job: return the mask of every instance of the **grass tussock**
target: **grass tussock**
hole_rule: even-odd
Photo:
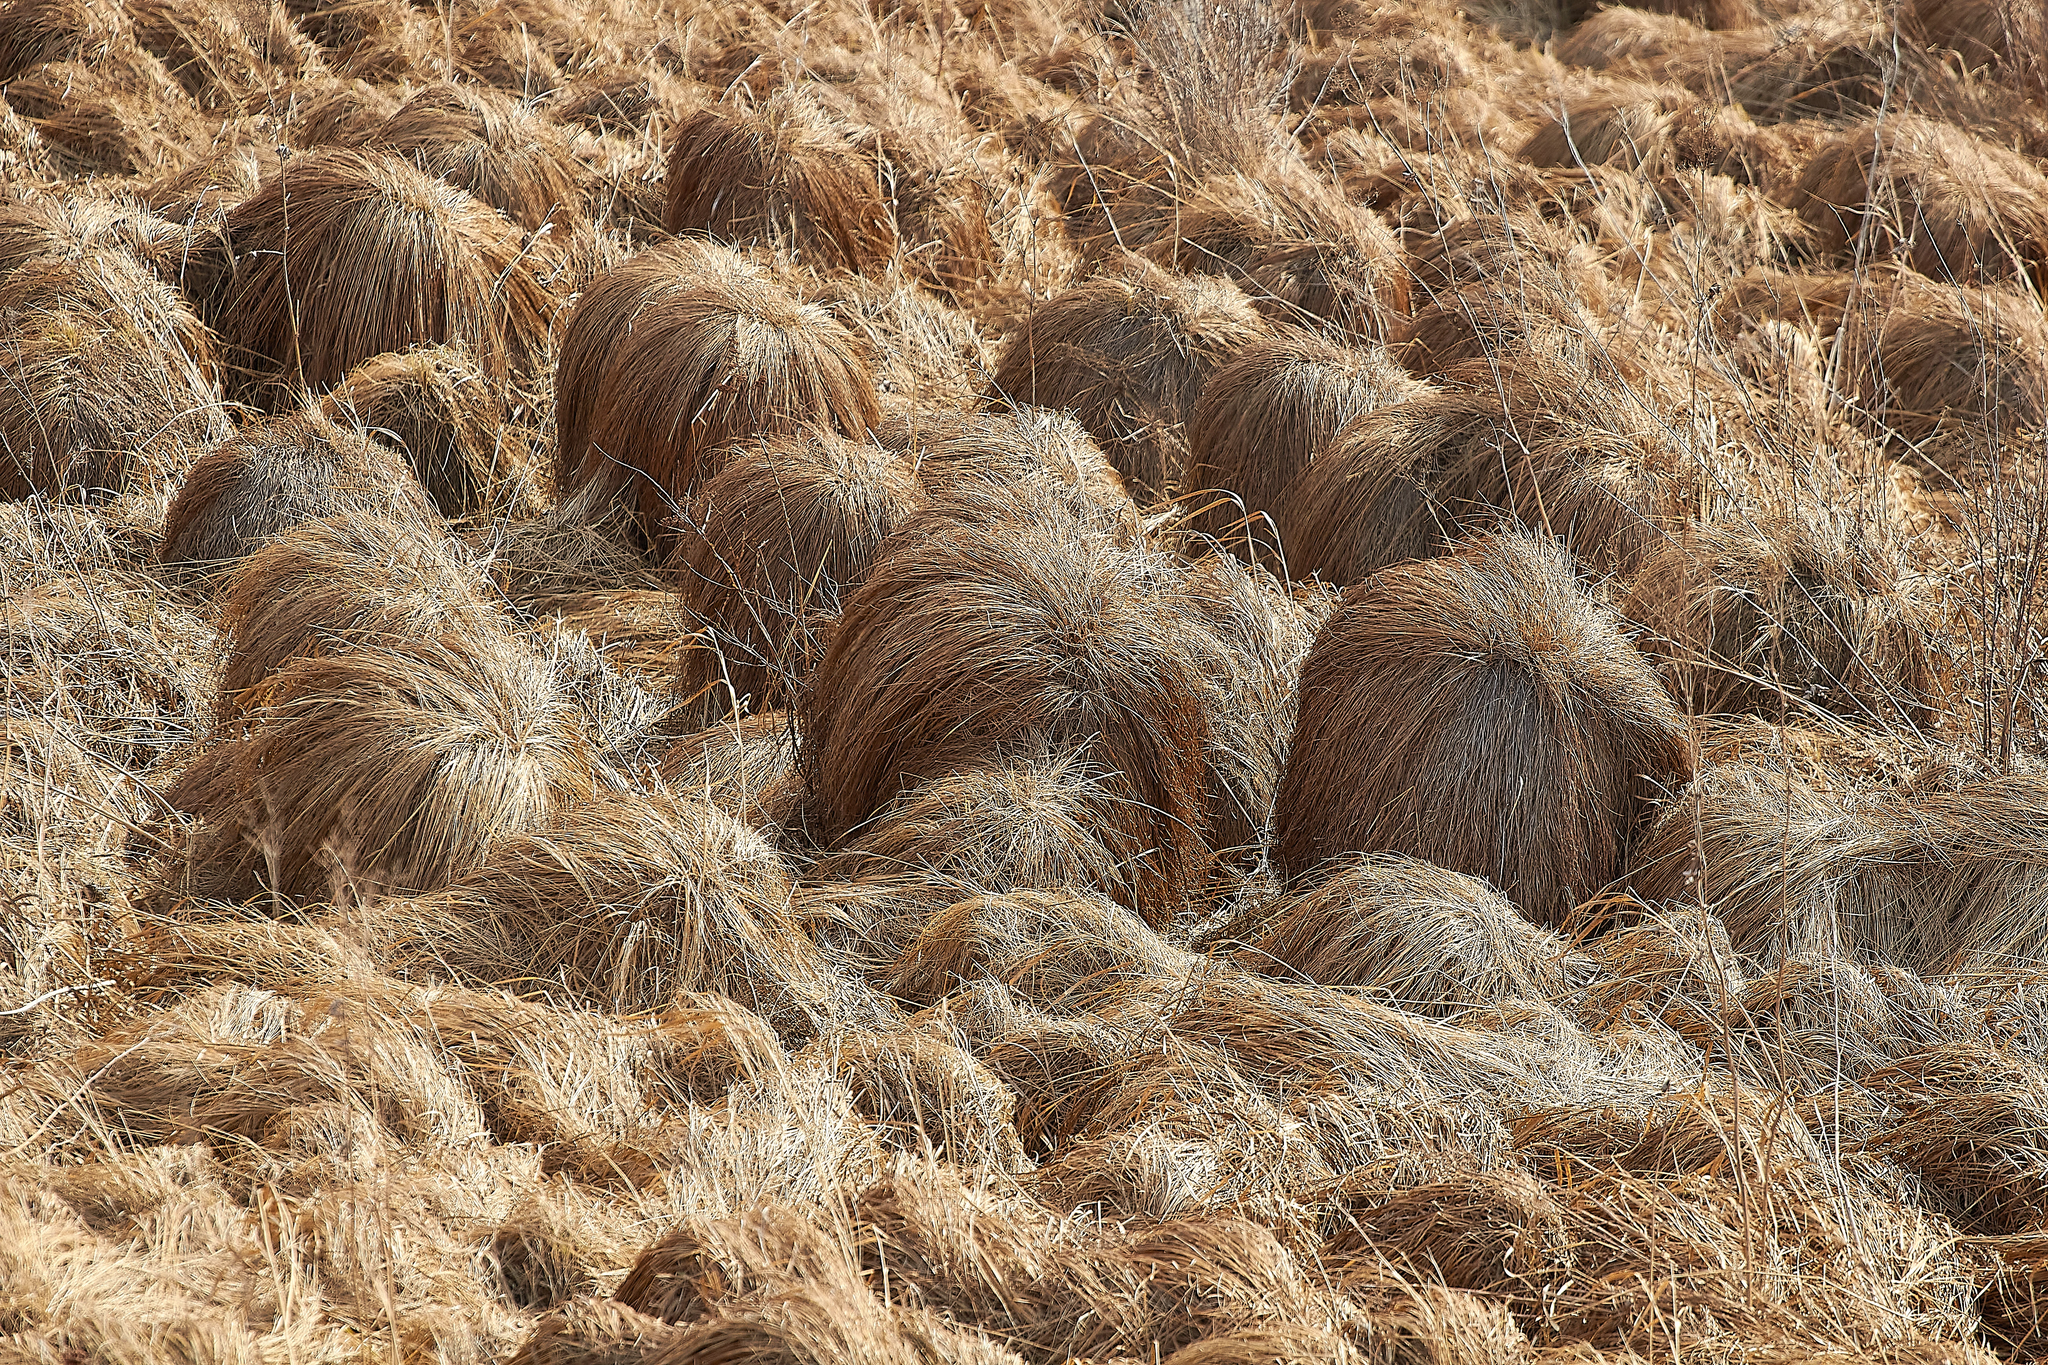
[[[0,1362],[42,1365],[684,1365],[1273,1365],[1277,1362],[2002,1365],[2048,1353],[2048,988],[2043,433],[2048,430],[2048,27],[2019,0],[1655,0],[1603,7],[1578,0],[814,0],[0,0]]]

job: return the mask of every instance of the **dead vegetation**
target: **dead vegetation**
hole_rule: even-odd
[[[2020,0],[1361,3],[1357,0],[739,0],[0,0],[0,1361],[58,1365],[676,1365],[700,1359],[820,1365],[1533,1365],[1538,1362],[1992,1365],[2048,1352],[2047,798],[2042,569],[2048,550],[2048,26]]]

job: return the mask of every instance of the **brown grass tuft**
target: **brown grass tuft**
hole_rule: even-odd
[[[1347,424],[1281,496],[1290,574],[1344,584],[1358,582],[1384,567],[1436,553],[1460,533],[1484,528],[1505,516],[1563,539],[1579,559],[1596,572],[1626,576],[1658,542],[1679,498],[1673,479],[1680,466],[1669,430],[1638,394],[1572,366],[1532,357],[1464,363],[1443,377],[1448,388],[1368,411]]]
[[[1033,505],[1033,500],[1058,502],[1120,543],[1134,543],[1141,532],[1140,516],[1123,479],[1084,427],[1070,415],[1023,404],[992,413],[958,416],[911,411],[877,435],[915,460],[920,478],[935,499],[957,507],[991,502]]]
[[[823,635],[838,615],[842,599],[864,580],[881,542],[925,500],[911,464],[876,445],[812,429],[764,440],[732,451],[682,515],[673,570],[684,605],[712,635],[725,681],[735,698],[750,698],[755,711],[781,705],[810,672],[823,650]]]
[[[246,555],[276,534],[301,523],[349,512],[378,514],[426,528],[440,521],[404,460],[381,444],[333,422],[314,404],[300,410],[262,419],[217,446],[194,464],[166,513],[160,557],[164,564],[224,565]]]
[[[1812,230],[1814,250],[1823,256],[1858,262],[1897,258],[1936,282],[1973,286],[2019,280],[2038,289],[2048,285],[2048,180],[2030,157],[1973,136],[1949,123],[1904,113],[1847,129],[1818,150],[1785,198]]]
[[[1291,880],[1307,880],[1325,860],[1349,851],[1401,851],[1491,881],[1537,923],[1556,925],[1613,878],[1656,790],[1690,777],[1693,759],[1682,719],[1642,658],[1576,580],[1570,560],[1555,542],[1494,534],[1471,541],[1450,557],[1388,569],[1351,591],[1303,664],[1299,723],[1276,801],[1274,864]]]
[[[42,253],[0,274],[0,496],[19,498],[35,493],[100,500],[121,492],[167,488],[180,478],[195,453],[225,436],[230,426],[218,399],[208,335],[176,293],[123,252],[109,247],[82,247],[68,260]]]
[[[1189,525],[1229,546],[1272,543],[1276,533],[1284,553],[1287,528],[1276,523],[1282,492],[1354,416],[1421,394],[1423,387],[1380,350],[1348,347],[1298,332],[1246,345],[1205,385],[1188,425],[1189,461],[1183,498],[1196,509]]]
[[[277,381],[322,389],[340,382],[352,367],[373,356],[426,344],[461,343],[479,369],[494,382],[525,377],[537,366],[556,306],[513,226],[467,193],[391,156],[332,148],[293,158],[225,218],[231,267],[207,300],[207,317],[231,348],[230,368],[248,392]]]
[[[885,1147],[967,1168],[986,1167],[1013,1173],[1028,1168],[1012,1118],[1017,1099],[986,1065],[949,1043],[915,1029],[823,1037],[796,1058],[820,1057],[849,1089],[856,1112],[875,1129]]]
[[[675,792],[695,796],[753,825],[778,823],[791,816],[804,788],[797,766],[799,738],[786,711],[767,711],[741,718],[718,721],[670,745],[657,764],[660,779]]]
[[[880,421],[875,392],[866,361],[848,333],[821,307],[800,303],[759,269],[724,247],[685,241],[643,252],[587,289],[568,320],[556,380],[558,442],[556,478],[564,492],[592,482],[616,489],[635,484],[642,528],[652,541],[702,480],[711,477],[727,447],[752,437],[781,435],[812,426],[857,439]]]
[[[1897,553],[1880,530],[1844,517],[1794,515],[1763,521],[1730,521],[1697,526],[1646,561],[1622,610],[1647,629],[1671,689],[1695,715],[1745,711],[1772,719],[1811,705],[1867,724],[1917,724],[1926,717],[1933,680],[1928,643],[1931,620],[1908,583]]]
[[[1914,273],[1904,272],[1849,294],[1850,305],[1843,320],[1837,386],[1854,394],[1858,412],[1880,437],[1890,441],[1920,442],[1951,427],[1993,436],[2048,427],[2048,319],[2038,298],[2003,288],[1978,289],[1931,283]]]
[[[1902,20],[1930,45],[1954,51],[1969,69],[1989,68],[2007,80],[2036,95],[2048,90],[2048,16],[2038,7],[2021,0],[1917,0],[1903,8]]]
[[[1167,943],[1125,908],[1099,896],[1049,890],[1016,890],[1005,894],[972,896],[929,917],[882,975],[891,996],[919,1006],[932,1005],[983,980],[1001,981],[1017,997],[1055,1009],[1072,1008],[1132,979],[1167,979],[1186,974],[1202,960]]]
[[[417,479],[445,517],[458,520],[498,512],[515,516],[537,511],[540,500],[530,433],[510,420],[501,388],[484,375],[459,346],[439,346],[374,357],[359,364],[320,400],[326,415],[397,447],[407,455]]]
[[[579,1298],[545,1316],[528,1339],[511,1358],[507,1365],[638,1365],[671,1341],[673,1328],[609,1298]]]
[[[1208,717],[1209,842],[1243,868],[1260,862],[1268,839],[1275,791],[1295,723],[1299,669],[1319,629],[1337,608],[1337,594],[1316,584],[1292,591],[1265,569],[1243,566],[1228,556],[1208,556],[1184,570],[1174,588],[1173,604],[1190,626],[1189,641],[1204,676]],[[1206,641],[1192,631],[1196,626],[1211,638]]]
[[[557,123],[527,110],[511,98],[471,86],[443,82],[416,92],[371,134],[370,145],[413,162],[423,172],[464,189],[529,232],[553,221],[558,232],[583,209],[585,174]]]
[[[822,270],[870,271],[886,264],[896,251],[895,230],[881,197],[874,165],[804,86],[788,84],[749,109],[726,104],[698,109],[678,123],[669,152],[663,229],[673,234],[700,233],[739,246],[779,246]]]
[[[1237,174],[1205,181],[1161,218],[1158,237],[1145,248],[1146,256],[1164,266],[1188,273],[1217,275],[1237,283],[1258,310],[1272,322],[1322,331],[1338,341],[1385,342],[1408,311],[1408,278],[1395,236],[1371,210],[1352,205],[1322,181],[1278,171],[1268,180]]]
[[[231,713],[262,705],[262,697],[250,693],[290,660],[304,655],[329,654],[362,643],[393,645],[455,637],[483,642],[509,638],[512,619],[487,600],[489,585],[481,566],[459,547],[416,523],[354,511],[292,527],[248,555],[225,582],[221,594],[221,628],[233,641],[220,681],[223,709]]]
[[[452,972],[459,980],[502,986],[528,995],[561,995],[571,1002],[624,1014],[661,1007],[680,991],[717,991],[754,1010],[786,1037],[805,1038],[838,1013],[840,985],[791,913],[789,871],[759,833],[722,812],[686,796],[612,797],[565,808],[550,825],[506,839],[441,895],[390,910],[397,935],[388,951],[414,973]]]
[[[1203,385],[1238,349],[1266,335],[1267,326],[1240,291],[1227,283],[1200,277],[1177,277],[1139,258],[1126,258],[1119,271],[1082,282],[1039,308],[1007,342],[993,380],[995,390],[1013,401],[1073,410],[1140,498],[1156,498],[1180,481],[1186,446],[1184,424],[1192,415]]]
[[[1097,833],[1118,859],[1130,861],[1138,910],[1163,924],[1189,901],[1207,864],[1202,769],[1206,727],[1197,657],[1183,626],[1160,608],[1158,562],[1100,539],[1073,515],[1049,510],[1042,520],[968,519],[931,512],[902,529],[883,550],[866,584],[857,590],[800,706],[828,836],[842,840],[899,794],[922,782],[983,768],[1070,755],[1099,778],[1107,815]]]
[[[1792,773],[1739,763],[1710,767],[1677,799],[1666,803],[1632,855],[1623,883],[1646,903],[1709,909],[1725,923],[1736,950],[1772,963],[1794,956],[1838,954],[1891,963],[1928,975],[2002,972],[2040,950],[2047,881],[2027,850],[2040,833],[2042,778],[2018,775],[1967,782],[1950,790],[1897,797],[1821,793]]]
[[[818,864],[814,876],[825,881],[857,882],[881,878],[931,883],[947,899],[985,891],[1002,893],[1022,888],[1086,888],[1098,890],[1131,907],[1138,901],[1140,868],[1123,864],[1096,832],[1098,824],[1115,813],[1119,795],[1077,755],[1069,755],[938,777],[896,798]]]
[[[1703,170],[1748,184],[1758,178],[1758,165],[1751,149],[1759,131],[1740,107],[1705,100],[1682,86],[1623,87],[1566,105],[1558,118],[1539,127],[1520,148],[1519,156],[1532,165],[1569,171],[1612,165],[1648,178],[1686,170]]]
[[[1512,902],[1484,881],[1398,854],[1366,854],[1350,860],[1302,894],[1256,910],[1218,933],[1210,945],[1234,945],[1236,958],[1246,969],[1281,978],[1299,976],[1324,985],[1367,989],[1406,1011],[1440,1017],[1517,1000],[1556,1001],[1570,993],[1575,966],[1562,939],[1524,919]]]
[[[282,667],[233,761],[233,801],[227,808],[207,812],[217,824],[215,854],[236,895],[261,887],[286,900],[346,902],[431,891],[474,869],[496,843],[540,826],[559,803],[588,790],[592,781],[589,745],[549,663],[510,640],[448,638],[389,646],[362,646],[333,657],[300,657]]]

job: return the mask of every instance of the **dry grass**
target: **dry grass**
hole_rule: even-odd
[[[748,698],[756,711],[778,706],[799,687],[823,652],[823,639],[847,595],[864,581],[879,547],[894,528],[923,504],[924,496],[911,465],[878,446],[813,429],[749,445],[731,453],[681,516],[673,572],[686,608],[711,634],[721,677],[735,698]]]
[[[439,521],[405,460],[380,443],[333,421],[315,404],[297,411],[260,419],[223,441],[193,464],[165,514],[160,558],[167,565],[228,566],[292,526],[349,512],[387,516],[425,529]]]
[[[1786,521],[1705,523],[1646,562],[1623,611],[1648,630],[1674,692],[1694,714],[1744,712],[1780,719],[1815,708],[1882,726],[1913,725],[1927,718],[1933,675],[1927,641],[1931,620],[1882,530],[1838,517],[1825,521],[1802,517]]]
[[[1513,361],[1465,361],[1443,376],[1446,386],[1368,411],[1346,426],[1280,495],[1290,574],[1350,585],[1384,568],[1436,553],[1459,536],[1510,518],[1537,532],[1559,536],[1590,570],[1626,578],[1661,540],[1682,496],[1672,475],[1685,466],[1670,427],[1628,386],[1533,352]]]
[[[1389,569],[1351,590],[1302,665],[1301,718],[1275,803],[1275,865],[1291,879],[1311,879],[1325,860],[1350,849],[1402,851],[1489,880],[1537,922],[1557,925],[1614,877],[1653,796],[1691,775],[1690,737],[1648,665],[1576,581],[1570,562],[1556,543],[1500,534],[1475,540],[1450,557]]]
[[[224,220],[227,264],[206,303],[206,316],[230,348],[227,365],[245,393],[275,382],[323,388],[339,383],[358,362],[418,345],[460,344],[493,383],[527,377],[539,361],[556,306],[516,228],[466,192],[393,157],[351,149],[330,149],[292,158]]]
[[[1117,274],[1099,275],[1052,300],[1032,315],[1006,345],[993,378],[995,392],[1015,402],[1072,409],[1140,498],[1156,498],[1181,483],[1186,449],[1186,426],[1206,381],[1244,346],[1263,337],[1268,329],[1241,291],[1224,282],[1172,275],[1134,258]]]
[[[2043,699],[2043,64],[2040,8],[1993,0],[1646,0],[1647,9],[1563,0],[904,0],[724,5],[658,0],[0,0],[0,1309],[6,1365],[673,1365],[701,1359],[817,1365],[1497,1365],[1501,1362],[1994,1365],[2048,1344]]]
[[[848,599],[837,631],[799,707],[813,747],[812,772],[831,838],[843,839],[901,793],[924,781],[1016,762],[1071,756],[1099,778],[1099,833],[1116,859],[1130,862],[1135,908],[1159,923],[1170,919],[1192,895],[1208,861],[1201,771],[1207,718],[1201,702],[1198,647],[1156,604],[1159,563],[1101,539],[1071,513],[1034,520],[999,512],[985,522],[934,512],[907,525],[877,559],[867,582]]]
[[[824,270],[866,271],[885,266],[896,250],[895,230],[882,199],[872,156],[864,155],[805,86],[793,85],[779,88],[753,107],[713,106],[697,110],[678,123],[669,152],[662,228],[673,234],[701,234],[736,245],[773,244]]]
[[[1183,499],[1194,506],[1190,524],[1229,546],[1271,543],[1277,535],[1285,546],[1285,528],[1275,523],[1284,490],[1357,415],[1418,395],[1422,387],[1382,351],[1351,348],[1306,335],[1292,334],[1246,346],[1206,384],[1188,424],[1189,455]]]
[[[201,812],[210,823],[200,855],[215,865],[194,873],[205,888],[218,876],[223,892],[237,897],[263,891],[282,901],[355,901],[434,890],[472,868],[494,844],[540,826],[559,803],[588,791],[593,779],[588,741],[550,663],[511,640],[446,636],[387,645],[366,644],[333,657],[300,656],[276,673],[246,740],[234,741],[226,799]]]
[[[303,655],[332,654],[360,643],[391,644],[456,637],[487,641],[509,639],[510,620],[487,598],[483,569],[457,545],[442,541],[417,524],[354,512],[293,527],[248,555],[222,585],[219,624],[233,642],[220,679],[224,712],[238,712],[263,704],[261,695],[251,694],[287,662]]]
[[[113,246],[84,248],[67,260],[62,243],[46,238],[18,249],[27,258],[0,274],[0,494],[100,499],[134,490],[165,488],[180,480],[196,453],[228,434],[228,418],[219,403],[210,337],[180,297],[125,252]]]
[[[555,381],[557,425],[556,479],[565,491],[588,483],[632,491],[645,535],[653,542],[735,442],[816,427],[857,439],[880,421],[867,361],[849,334],[820,306],[800,303],[763,271],[726,247],[680,242],[633,258],[586,290],[568,319]]]

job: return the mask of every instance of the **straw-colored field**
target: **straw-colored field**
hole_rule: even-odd
[[[1655,11],[1530,0],[552,0],[0,0],[0,643],[0,1365],[1054,1365],[1489,1365],[1613,1361],[1981,1365],[2048,1352],[2048,18],[2028,0],[1658,0]]]

